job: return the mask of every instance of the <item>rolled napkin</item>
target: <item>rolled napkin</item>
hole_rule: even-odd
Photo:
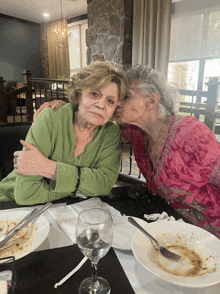
[[[176,219],[172,216],[169,217],[167,213],[165,212],[160,213],[162,214],[157,213],[153,214],[146,215],[148,214],[144,214],[144,216],[147,220],[156,221],[160,221],[164,220],[171,221],[176,221]],[[177,220],[180,221],[185,222],[181,219]]]
[[[84,257],[78,265],[68,274],[59,282],[54,285],[54,288],[56,288],[61,285],[67,280],[82,267],[82,265],[86,262],[88,258],[86,257]]]

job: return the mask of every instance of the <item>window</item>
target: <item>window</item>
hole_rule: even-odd
[[[170,51],[168,73],[168,82],[173,83],[180,89],[200,91],[207,91],[207,87],[205,84],[211,78],[220,77],[220,9],[219,2],[211,7],[209,7],[209,1],[201,0],[200,5],[198,5],[198,0],[184,0],[177,3],[173,3],[173,13],[171,23],[171,28]],[[198,96],[196,102],[203,102]]]
[[[204,74],[203,85],[203,91],[207,91],[207,85],[206,87],[205,82],[208,82],[211,77],[220,77],[220,58],[218,59],[209,59],[205,60]]]
[[[87,65],[86,58],[86,51],[87,47],[86,46],[85,35],[87,27],[88,27],[87,20],[83,20],[81,21],[68,24],[69,40],[69,49],[70,69],[70,76],[71,76]]]
[[[186,89],[195,90],[197,89],[198,79],[199,66],[199,62],[200,61],[197,60],[193,61],[172,62],[169,63],[168,72],[168,80],[170,81],[174,81],[176,85],[179,89]]]

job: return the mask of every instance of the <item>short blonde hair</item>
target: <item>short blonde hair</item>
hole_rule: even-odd
[[[119,93],[119,101],[123,99],[126,94],[127,90],[127,85],[128,85],[126,76],[123,72],[119,72],[113,64],[107,62],[96,61],[85,67],[80,70],[77,74],[73,75],[69,84],[68,89],[68,97],[70,102],[74,106],[78,106],[80,97],[83,91],[87,91],[90,90],[95,91],[100,89],[105,86],[111,82],[116,83],[118,87]]]

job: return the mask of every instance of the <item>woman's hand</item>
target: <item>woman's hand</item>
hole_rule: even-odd
[[[31,176],[41,176],[46,177],[50,179],[56,180],[56,162],[48,159],[35,147],[29,143],[22,140],[20,140],[21,144],[29,150],[17,151],[13,154],[16,159],[14,165],[14,173],[19,174]]]
[[[56,110],[62,106],[66,104],[66,102],[62,100],[52,100],[54,101],[46,102],[40,106],[40,107],[34,114],[33,121],[34,121],[40,112],[44,109],[48,107],[51,107],[52,110]]]

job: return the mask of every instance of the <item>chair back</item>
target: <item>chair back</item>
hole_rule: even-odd
[[[18,123],[10,123],[0,124],[0,181],[8,175],[13,169],[13,157],[14,159],[13,153],[16,151],[22,150],[22,146],[20,142],[21,139],[25,140],[27,134],[29,129],[32,124],[32,122],[20,122]]]

